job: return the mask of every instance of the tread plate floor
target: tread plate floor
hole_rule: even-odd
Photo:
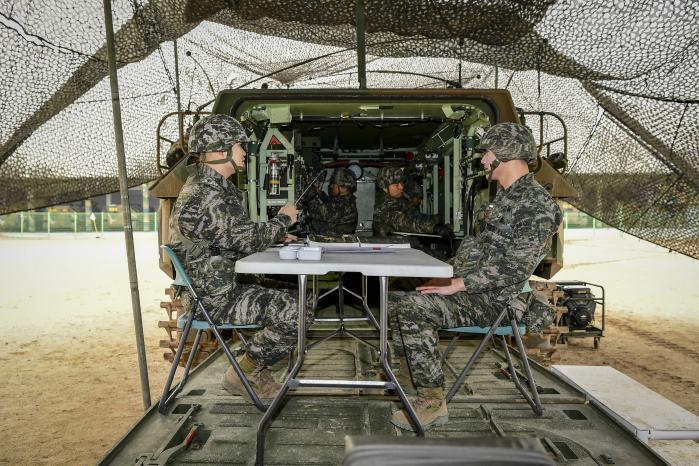
[[[425,436],[455,438],[493,436],[535,437],[541,441],[556,463],[577,465],[624,464],[647,465],[665,464],[648,449],[601,412],[586,403],[582,395],[541,367],[533,367],[537,384],[542,388],[543,417],[536,417],[501,368],[506,367],[500,354],[489,349],[482,356],[449,406],[449,423],[429,432]],[[254,464],[257,426],[262,414],[243,397],[230,395],[221,388],[220,379],[227,366],[225,356],[219,351],[193,372],[184,390],[172,404],[169,414],[162,415],[152,408],[103,459],[101,464],[137,464],[140,457],[144,464],[164,464],[169,448],[181,443],[194,424],[199,428],[190,448],[171,455],[166,464]],[[380,390],[305,388],[293,390],[268,430],[265,453],[265,465],[339,465],[344,457],[345,435],[401,436],[413,434],[395,429],[389,422],[392,412],[400,407],[397,398]],[[378,380],[382,373],[372,349],[349,338],[334,338],[315,347],[308,352],[300,378],[369,380]],[[468,340],[458,343],[447,364],[458,369],[464,365],[477,342]],[[280,380],[284,377],[286,364],[279,363],[274,372]],[[456,377],[447,367],[445,371],[448,387]]]

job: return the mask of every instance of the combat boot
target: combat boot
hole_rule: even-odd
[[[445,398],[443,388],[433,388],[417,387],[418,396],[412,404],[418,419],[426,431],[433,427],[443,425],[448,422],[448,412]],[[404,430],[415,430],[406,411],[401,410],[394,413],[390,423]]]
[[[236,359],[253,389],[261,400],[272,400],[282,387],[279,383],[275,381],[269,368],[255,364],[248,355],[245,353]],[[247,396],[247,393],[242,382],[231,365],[222,377],[222,385],[225,390],[234,395],[240,395]]]

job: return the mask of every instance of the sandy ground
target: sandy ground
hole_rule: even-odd
[[[57,234],[49,236],[0,237],[0,375],[0,439],[0,464],[93,464],[141,415],[142,409],[123,234],[106,234],[100,238]],[[695,343],[699,333],[699,262],[613,231],[570,230],[566,244],[566,266],[555,279],[581,279],[605,285],[608,296],[607,333],[598,352],[587,339],[573,344],[561,357],[561,364],[610,364],[691,411],[699,414],[699,354]],[[157,236],[137,233],[135,239],[143,319],[153,402],[158,398],[168,367],[157,344],[166,334],[156,326],[165,313],[158,307],[169,281],[157,266]]]

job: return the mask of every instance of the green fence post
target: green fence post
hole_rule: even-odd
[[[100,229],[101,233],[104,233],[104,212],[100,212]]]
[[[592,233],[592,237],[595,238],[596,234],[596,218],[594,217],[592,217],[592,228],[593,232]]]
[[[50,227],[51,217],[51,213],[49,210],[47,213],[46,219],[47,217],[47,232],[49,235],[51,231]]]
[[[20,212],[20,233],[23,233],[24,231],[24,212]]]
[[[77,212],[75,212],[73,213],[74,219],[73,223],[74,229],[74,233],[77,233]]]

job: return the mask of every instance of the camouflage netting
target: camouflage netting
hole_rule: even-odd
[[[443,87],[444,80],[458,81],[460,63],[463,87],[508,88],[519,108],[555,112],[564,118],[569,131],[569,165],[566,174],[581,195],[572,204],[609,224],[666,247],[699,259],[699,96],[697,90],[699,38],[699,3],[690,1],[546,1],[482,0],[468,1],[406,0],[364,0],[367,20],[368,87]],[[178,40],[182,107],[193,110],[212,100],[216,91],[237,86],[260,87],[356,87],[355,1],[223,0],[153,0],[149,2],[117,0],[114,12],[129,182],[132,186],[157,177],[155,130],[161,116],[176,109],[173,40]],[[0,126],[0,213],[36,208],[117,190],[118,185],[101,2],[58,1],[41,3],[0,0],[0,38],[4,52],[0,59],[2,120]],[[547,140],[561,133],[561,127],[548,121],[542,129]],[[174,140],[176,128],[169,122],[164,130]],[[538,135],[538,119],[527,120]]]

